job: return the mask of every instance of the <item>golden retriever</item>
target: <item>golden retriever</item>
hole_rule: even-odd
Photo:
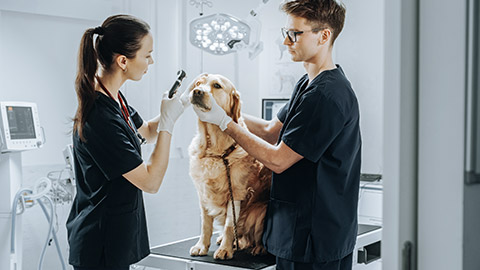
[[[237,223],[238,249],[248,249],[253,255],[264,254],[265,250],[262,244],[262,237],[264,221],[269,196],[271,181],[271,171],[236,144],[234,140],[217,126],[198,120],[198,132],[189,146],[190,166],[190,175],[198,193],[201,211],[202,224],[200,240],[190,249],[191,256],[200,256],[207,255],[212,234],[214,218],[224,228],[217,240],[219,247],[214,254],[215,259],[225,260],[233,258],[234,239],[233,214],[230,196],[226,165],[221,157],[233,144],[235,148],[227,157],[231,178]],[[211,107],[210,92],[218,105],[224,109],[228,116],[243,127],[247,129],[240,112],[240,97],[234,86],[228,79],[221,75],[201,74],[188,87],[190,103],[204,111],[209,111]]]

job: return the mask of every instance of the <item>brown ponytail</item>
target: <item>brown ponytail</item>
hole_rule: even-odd
[[[86,141],[83,130],[88,114],[96,99],[95,84],[95,77],[99,62],[105,71],[109,71],[115,59],[116,55],[123,55],[130,59],[134,58],[137,52],[141,47],[141,41],[149,32],[150,28],[148,24],[141,20],[132,16],[119,14],[109,17],[103,22],[102,26],[86,30],[81,41],[78,56],[78,68],[75,82],[75,86],[78,102],[77,110],[74,119],[73,132],[77,134],[82,141]],[[93,40],[94,34],[98,35],[94,42]]]
[[[85,123],[87,115],[95,99],[95,83],[94,79],[97,69],[97,54],[94,48],[93,42],[94,28],[86,29],[81,41],[78,56],[78,68],[75,83],[75,88],[78,101],[78,107],[74,119],[73,131],[77,133],[81,140],[85,141],[83,134],[83,127]]]

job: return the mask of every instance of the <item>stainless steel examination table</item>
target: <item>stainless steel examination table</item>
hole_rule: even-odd
[[[227,270],[242,270],[246,269],[265,270],[270,270],[275,269],[275,257],[271,255],[259,256],[253,256],[246,252],[242,251],[236,252],[232,260],[221,261],[213,259],[213,253],[218,247],[215,243],[217,235],[215,233],[212,237],[212,243],[207,256],[193,257],[189,255],[190,247],[196,244],[199,237],[190,238],[179,241],[158,246],[151,248],[151,254],[136,265],[151,267],[158,269],[171,270],[218,270],[222,269]],[[381,226],[376,226],[359,224],[358,230],[357,243],[354,251],[353,258],[354,264],[363,263],[368,263],[381,257],[380,254]]]

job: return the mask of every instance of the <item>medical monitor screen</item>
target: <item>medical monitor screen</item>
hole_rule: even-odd
[[[6,109],[9,128],[10,134],[10,139],[35,139],[35,133],[33,115],[31,107],[7,106]]]
[[[271,120],[275,117],[276,117],[279,110],[287,103],[288,103],[288,99],[262,99],[262,118],[266,120]]]

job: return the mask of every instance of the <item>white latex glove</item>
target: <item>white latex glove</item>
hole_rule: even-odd
[[[172,134],[174,125],[176,121],[179,117],[190,104],[189,99],[184,98],[185,92],[180,98],[176,93],[170,100],[168,97],[168,91],[163,94],[161,106],[161,110],[159,122],[157,132],[163,131],[167,131],[168,133]]]
[[[205,112],[195,106],[193,108],[195,112],[201,121],[211,123],[219,126],[219,127],[223,132],[227,127],[228,123],[229,123],[233,120],[226,113],[216,102],[210,92],[209,94],[212,106],[210,111]]]
[[[189,95],[189,91],[188,89],[180,96],[180,100],[185,109],[189,107],[191,105]]]

